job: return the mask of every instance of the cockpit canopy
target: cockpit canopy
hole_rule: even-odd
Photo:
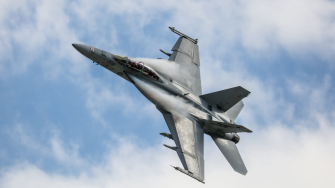
[[[145,63],[141,62],[138,62],[130,59],[124,56],[116,55],[114,55],[114,59],[120,63],[126,66],[135,71],[143,73],[146,76],[157,81],[159,80],[159,77],[157,73],[149,67],[143,64]]]
[[[128,67],[136,71],[140,71],[141,72],[146,76],[153,79],[158,81],[159,79],[158,74],[153,70],[149,67],[143,64],[145,63],[141,62],[137,62],[133,60],[129,59],[128,60],[128,61],[126,65]]]

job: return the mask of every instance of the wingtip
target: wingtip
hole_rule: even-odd
[[[249,172],[247,171],[244,172],[238,171],[234,169],[234,171],[242,175],[247,176],[245,175]]]

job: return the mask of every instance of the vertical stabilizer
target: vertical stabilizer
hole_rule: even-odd
[[[236,146],[234,142],[217,137],[213,136],[211,136],[214,141],[232,167],[235,171],[244,175],[248,174],[247,173],[247,170],[242,159]]]
[[[231,120],[234,121],[235,121],[242,109],[243,109],[244,105],[242,101],[240,101],[237,103],[227,111],[226,112],[226,113]]]

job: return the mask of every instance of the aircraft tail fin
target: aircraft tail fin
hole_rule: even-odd
[[[243,109],[244,105],[242,101],[240,101],[237,103],[232,107],[228,110],[226,112],[228,116],[228,118],[229,116],[231,120],[235,121],[242,109]]]
[[[237,86],[239,87],[236,87],[211,93],[203,95],[200,96],[200,97],[216,106],[221,110],[225,112],[228,110],[244,98],[248,96],[251,92],[250,92],[242,87],[241,86]]]
[[[242,109],[244,105],[242,101],[241,100],[249,95],[250,93],[249,91],[240,86],[236,87],[211,93],[199,96],[201,97],[201,98],[214,105],[219,109],[225,112],[227,112],[227,114],[234,122],[237,117]]]
[[[229,163],[235,171],[241,174],[246,175],[248,171],[247,171],[246,167],[234,142],[220,138],[215,136],[211,136],[213,140],[216,144]]]

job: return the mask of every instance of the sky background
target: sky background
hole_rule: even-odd
[[[149,0],[122,0],[82,1],[0,0],[0,188],[48,188],[70,187],[77,188],[180,187],[184,186],[203,187],[334,187],[335,149],[335,2],[323,0],[217,0],[210,1],[168,0],[159,1]],[[244,176],[234,172],[212,140],[205,135],[205,185],[173,169],[169,165],[182,166],[175,152],[166,148],[162,144],[173,145],[172,141],[158,134],[168,131],[163,116],[133,85],[87,59],[72,47],[71,43],[81,43],[103,49],[112,53],[137,58],[168,58],[158,50],[170,51],[178,37],[168,29],[170,25],[190,36],[199,40],[203,94],[238,86],[248,89],[251,93],[244,101],[245,106],[236,122],[253,130],[253,134],[241,133],[241,141],[237,145],[248,170],[248,174]]]

